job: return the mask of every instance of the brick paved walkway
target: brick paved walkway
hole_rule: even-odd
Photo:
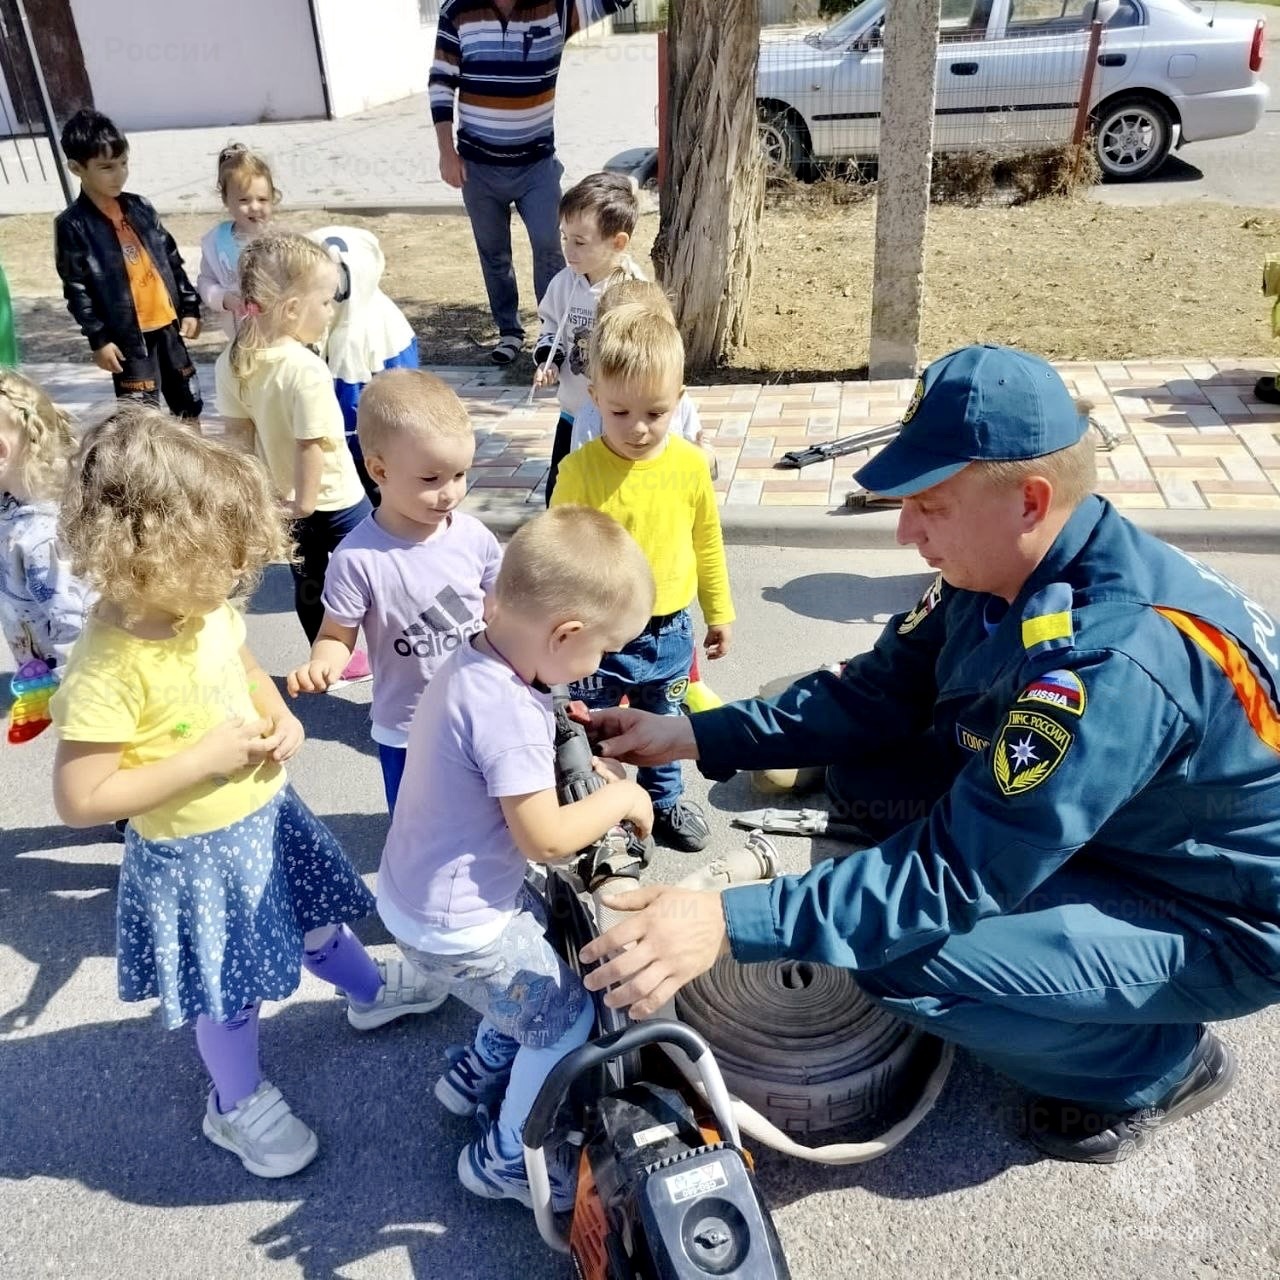
[[[1094,403],[1094,415],[1120,442],[1112,452],[1099,451],[1100,492],[1127,509],[1280,511],[1280,407],[1255,401],[1252,388],[1259,375],[1280,371],[1280,360],[1112,363],[1063,363],[1058,366],[1074,393]],[[914,387],[913,381],[768,385],[719,385],[690,388],[721,463],[716,488],[725,506],[826,508],[842,504],[854,486],[849,476],[865,458],[855,455],[795,470],[775,470],[775,461],[788,450],[899,420]],[[539,506],[557,412],[553,395],[525,408],[527,388],[506,385],[501,372],[470,367],[435,370],[455,387],[470,407],[479,440],[472,482],[490,500]],[[110,401],[110,381],[92,366],[32,364],[27,371],[73,412],[90,417]],[[202,375],[207,395],[212,399],[212,369]]]

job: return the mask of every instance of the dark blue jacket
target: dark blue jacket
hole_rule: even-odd
[[[1258,976],[1280,978],[1280,637],[1266,612],[1218,574],[1133,526],[1102,499],[1089,498],[1077,509],[1019,595],[990,632],[1004,602],[935,583],[915,611],[892,620],[872,651],[849,662],[841,676],[818,674],[798,681],[778,698],[730,705],[692,717],[701,767],[710,777],[727,776],[734,768],[831,763],[863,751],[930,739],[929,750],[950,751],[955,781],[925,819],[906,826],[876,847],[795,877],[726,892],[725,911],[735,956],[743,960],[798,954],[855,969],[874,969],[998,914],[1033,905],[1033,890],[1074,857],[1115,881],[1117,902],[1166,904],[1184,925],[1223,941]]]
[[[137,318],[119,238],[109,218],[83,193],[55,221],[56,264],[69,310],[94,351],[114,342],[127,358],[144,359],[148,353]],[[163,226],[154,207],[145,198],[124,191],[118,198],[124,217],[137,234],[168,290],[178,318],[200,317],[199,297],[186,274],[175,241]]]

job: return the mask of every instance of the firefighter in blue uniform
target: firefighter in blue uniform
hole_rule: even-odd
[[[851,968],[867,992],[906,1019],[961,1045],[1035,1094],[1026,1130],[1042,1151],[1062,1159],[1112,1163],[1144,1145],[1155,1128],[1216,1102],[1234,1082],[1235,1055],[1206,1025],[1280,1003],[1280,644],[1268,613],[1220,575],[1137,529],[1096,495],[1088,429],[1056,371],[1039,359],[1006,348],[968,347],[927,368],[899,436],[857,475],[867,490],[904,498],[898,540],[915,546],[938,575],[915,608],[891,621],[875,647],[834,674],[806,676],[775,699],[741,702],[672,722],[627,709],[592,714],[601,753],[640,762],[689,757],[714,779],[745,769],[826,765],[832,799],[877,842],[870,848],[772,883],[708,895],[655,886],[616,902],[635,913],[585,950],[585,959],[615,957],[585,981],[644,1017],[726,950],[745,962],[792,956]]]

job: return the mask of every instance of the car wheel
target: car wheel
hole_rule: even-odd
[[[1109,103],[1098,113],[1095,130],[1095,151],[1104,176],[1111,181],[1137,181],[1150,177],[1165,161],[1173,143],[1173,127],[1168,111],[1156,102],[1145,98],[1126,98]]]
[[[808,162],[807,148],[796,118],[788,112],[770,108],[760,107],[758,131],[765,164],[766,176],[770,179],[791,176],[799,176]]]

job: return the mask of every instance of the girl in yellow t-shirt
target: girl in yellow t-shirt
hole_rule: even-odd
[[[293,993],[303,966],[346,993],[351,1025],[364,1030],[443,1001],[400,960],[375,963],[346,925],[372,912],[374,900],[335,839],[288,785],[283,765],[302,745],[303,729],[245,643],[245,624],[228,597],[248,591],[266,564],[289,553],[284,520],[257,461],[206,439],[156,410],[128,407],[86,435],[73,466],[60,526],[74,569],[101,596],[70,658],[51,708],[59,743],[54,765],[54,800],[62,820],[82,828],[128,817],[119,886],[117,924],[118,987],[126,1002],[159,997],[164,1024],[171,1029],[194,1020],[197,1047],[212,1079],[202,1131],[260,1177],[283,1177],[307,1165],[317,1152],[316,1137],[261,1075],[258,1060],[258,1005]]]
[[[290,510],[299,556],[294,566],[295,610],[310,644],[314,643],[325,615],[321,601],[328,558],[344,537],[372,512],[345,440],[344,420],[327,364],[307,345],[322,342],[332,319],[340,272],[323,247],[301,235],[270,231],[244,247],[239,264],[243,316],[234,342],[222,352],[215,369],[218,409],[233,425],[249,433],[278,493]],[[343,674],[344,681],[369,678],[367,655],[356,651]]]

